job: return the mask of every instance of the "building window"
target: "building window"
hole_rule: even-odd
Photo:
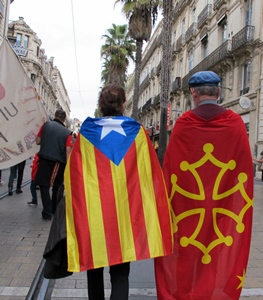
[[[193,69],[194,65],[194,55],[192,51],[189,55],[189,71],[191,71]]]
[[[173,41],[175,44],[176,40],[176,31],[174,31],[173,36]]]
[[[192,11],[192,23],[195,23],[196,21],[196,9],[195,7]]]
[[[22,36],[21,34],[17,33],[16,38],[16,45],[21,46]]]
[[[222,43],[226,41],[227,39],[227,25],[225,22],[222,26]]]
[[[247,2],[246,11],[246,24],[244,25],[252,25],[252,0],[248,0]]]
[[[181,78],[183,74],[183,59],[181,59],[179,63],[179,68],[178,73]]]
[[[250,86],[250,76],[251,66],[250,62],[248,63],[247,63],[243,66],[242,83],[242,90],[240,91],[240,95],[243,95],[249,92]]]
[[[31,80],[34,84],[35,82],[36,75],[32,73],[31,74]]]
[[[201,38],[202,54],[203,59],[207,57],[208,55],[208,35],[207,33]]]
[[[192,108],[191,101],[187,101],[186,106],[186,111],[193,109]]]
[[[28,48],[29,38],[29,36],[25,35],[24,38],[24,48]]]
[[[185,17],[182,21],[182,23],[181,26],[182,24],[181,33],[182,35],[185,34]]]

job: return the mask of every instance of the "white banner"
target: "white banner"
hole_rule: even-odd
[[[44,107],[40,101],[40,97],[18,58],[8,41],[0,36],[0,169],[8,168],[34,155],[39,149],[35,142],[36,136],[43,123],[48,119]]]

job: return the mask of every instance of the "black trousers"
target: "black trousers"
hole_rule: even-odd
[[[117,264],[119,265],[110,266],[110,268],[111,292],[110,300],[127,300],[129,295],[129,281],[130,263]],[[88,300],[104,300],[104,279],[103,274],[104,268],[99,268],[87,271],[88,289]]]
[[[53,214],[55,214],[56,208],[58,201],[57,199],[59,195],[60,187],[63,186],[64,172],[65,168],[65,164],[61,163],[59,165],[56,175],[54,175],[54,169],[57,164],[57,162],[44,159],[40,157],[39,162],[38,169],[36,174],[35,183],[40,186],[40,190],[41,198],[43,206],[42,217],[46,219],[51,219]],[[50,190],[52,178],[54,178],[53,182],[52,193],[52,198],[50,194]]]

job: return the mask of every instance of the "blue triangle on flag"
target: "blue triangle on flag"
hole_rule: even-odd
[[[113,162],[118,166],[134,141],[140,129],[140,124],[134,120],[130,118],[122,116],[115,116],[117,117],[101,118],[92,118],[88,117],[83,123],[80,130],[80,133]]]

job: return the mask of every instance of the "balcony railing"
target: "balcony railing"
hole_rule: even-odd
[[[156,106],[160,103],[160,93],[154,98],[153,104],[154,108]]]
[[[174,92],[181,88],[181,77],[176,77],[176,78],[172,83],[172,92]]]
[[[185,39],[186,43],[189,42],[190,39],[194,36],[195,36],[197,27],[197,23],[192,23],[190,27],[187,30],[185,35]]]
[[[152,98],[148,99],[144,105],[142,107],[142,113],[150,107],[152,103]]]
[[[235,51],[241,47],[249,43],[253,42],[254,36],[254,26],[248,25],[245,26],[245,27],[232,37],[232,51]]]
[[[140,85],[140,89],[141,91],[144,87],[149,81],[149,73],[144,79]]]
[[[182,84],[182,88],[184,88],[188,85],[188,81],[191,76],[196,72],[210,69],[217,64],[221,63],[220,62],[228,57],[232,57],[231,46],[231,41],[227,40],[219,47],[215,50],[207,57],[200,63],[190,71],[187,75],[183,77]]]
[[[187,5],[188,4],[193,0],[179,0],[174,9],[173,15],[175,19],[177,18]]]
[[[240,91],[240,96],[241,96],[248,93],[250,89],[250,87],[247,87],[241,90]]]
[[[185,34],[183,34],[177,39],[176,44],[176,51],[179,51],[184,44],[185,42]]]
[[[213,9],[214,11],[219,9],[225,2],[226,4],[226,0],[214,0]]]
[[[212,12],[212,4],[207,4],[200,14],[199,13],[198,20],[198,28],[202,27],[205,24]]]

